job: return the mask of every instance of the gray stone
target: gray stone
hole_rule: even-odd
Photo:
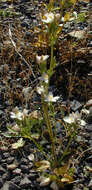
[[[59,188],[57,184],[55,183],[57,182],[52,182],[50,186],[51,188],[51,189],[55,190],[59,190]]]
[[[90,31],[92,31],[92,23],[90,23]]]
[[[76,100],[73,100],[70,104],[70,106],[73,112],[74,110],[74,112],[81,109],[82,105],[83,104],[79,104],[81,103]]]
[[[76,62],[79,64],[84,64],[85,62],[85,60],[81,59],[80,59]]]
[[[2,190],[9,190],[9,184],[10,183],[6,182],[1,189]]]
[[[9,172],[7,172],[3,174],[2,179],[5,180],[10,180],[11,178],[11,173]]]
[[[13,174],[21,174],[21,169],[17,168],[14,170],[13,169]]]
[[[6,158],[8,158],[10,156],[8,152],[4,152],[6,153],[3,153],[3,157]]]
[[[92,124],[89,124],[88,126],[88,123],[85,127],[86,131],[90,133],[92,133]]]
[[[9,190],[20,190],[20,187],[17,185],[11,182],[9,184]]]
[[[28,166],[29,170],[32,169],[33,165],[34,165],[33,162],[29,162]]]
[[[41,177],[37,178],[37,182],[40,182],[40,187],[48,186],[50,182],[51,181],[49,177],[39,176]]]
[[[1,109],[0,112],[0,116],[4,114],[4,113]]]
[[[10,164],[14,161],[14,157],[10,157],[7,159],[7,163]]]
[[[31,185],[31,181],[29,180],[27,176],[23,178],[20,183],[20,186],[24,188],[29,187]]]
[[[17,164],[14,163],[12,164],[7,165],[7,169],[12,170],[16,169],[17,168]]]
[[[34,180],[35,180],[38,175],[35,173],[30,173],[28,176],[28,177],[31,181]]]
[[[3,183],[4,183],[2,178],[0,178],[0,189],[3,185]]]
[[[0,150],[4,151],[8,151],[8,147],[6,146],[2,146],[1,145]]]
[[[92,179],[91,179],[88,185],[88,187],[92,187]]]
[[[34,161],[34,154],[30,154],[28,157],[28,158],[30,161]]]
[[[20,162],[22,166],[23,163],[23,165],[28,163],[28,160],[26,158],[22,158]],[[24,148],[25,150],[25,147]]]
[[[12,183],[19,185],[21,180],[21,176],[19,175],[15,176],[12,180]]]
[[[89,45],[86,46],[91,47],[92,47],[92,42],[90,41],[91,42],[87,44]]]
[[[24,165],[21,165],[21,169],[23,173],[28,173],[29,171],[29,170],[28,166]]]
[[[0,175],[4,174],[6,171],[1,165],[0,168]]]
[[[23,27],[28,27],[29,25],[27,21],[26,20],[22,22],[21,25]]]

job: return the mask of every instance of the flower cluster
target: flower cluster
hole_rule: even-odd
[[[59,98],[59,96],[56,96],[54,97],[52,92],[49,92],[47,96],[45,90],[44,86],[39,86],[41,87],[37,87],[37,90],[38,94],[41,94],[39,95],[43,94],[46,102],[56,102]]]
[[[52,23],[53,22],[55,17],[53,13],[52,12],[48,12],[50,13],[47,13],[43,16],[42,21],[43,22],[47,24]]]
[[[40,94],[45,93],[45,90],[43,86],[39,86],[41,87],[37,87],[37,90],[38,94],[42,95]]]
[[[45,87],[42,85],[40,86],[38,86],[37,89],[38,94],[41,94],[39,95],[44,94],[45,100],[47,102],[56,102],[59,98],[59,96],[53,97],[53,93],[51,92],[48,93],[48,95],[46,95]],[[44,63],[49,57],[49,55],[42,55],[40,56],[36,55],[36,60],[38,64],[39,64],[43,63],[44,65]],[[47,73],[43,72],[42,76],[38,78],[41,79],[39,80],[48,84],[49,80],[49,77]],[[46,14],[45,17],[46,15],[46,20],[48,16],[49,21],[47,20],[48,23],[50,21],[51,22],[50,18],[51,19],[54,19],[54,14],[49,13],[49,15]]]
[[[48,92],[50,93],[46,96],[45,101],[48,102],[56,102],[59,98],[59,96],[56,96],[54,97],[52,92]]]
[[[40,80],[46,82],[44,83],[48,83],[49,79],[49,78],[48,74],[44,73],[43,73],[41,77],[39,77]]]
[[[63,23],[65,21],[64,17],[60,17],[62,16],[58,13],[48,12],[47,13],[46,12],[42,18],[42,22],[46,24],[50,24],[56,20],[56,21],[61,20]],[[72,16],[73,17],[69,18],[69,22],[70,21],[77,19],[77,13],[75,10],[72,14]]]
[[[13,111],[14,112],[9,113],[11,114],[11,118],[21,120],[25,119],[23,118],[27,116],[28,110],[24,109],[23,112],[21,110],[20,112],[17,106]]]
[[[65,116],[63,119],[65,122],[69,124],[76,123],[80,124],[82,126],[86,125],[86,122],[85,121],[81,119],[81,115],[78,111],[74,113],[73,111],[70,115],[69,113],[69,116]]]

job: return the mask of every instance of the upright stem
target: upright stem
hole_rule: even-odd
[[[68,149],[75,135],[75,131],[71,136],[68,143],[66,148],[64,152],[60,161],[64,160],[63,159],[66,155],[68,151]]]
[[[50,103],[49,108],[49,109],[52,115],[53,112],[53,119],[55,126],[55,133],[54,140],[56,140],[56,126],[55,113],[54,115],[55,111],[54,107],[52,103]]]
[[[47,156],[45,152],[44,151],[42,146],[36,142],[36,141],[33,137],[32,138],[30,134],[30,136],[27,134],[23,134],[23,137],[26,138],[27,138],[33,141],[33,142],[41,153],[42,153],[45,158],[47,158]]]
[[[48,106],[47,105],[43,100],[42,104],[45,118],[47,125],[48,131],[50,136],[52,149],[52,154],[54,158],[55,164],[56,162],[56,156],[55,149],[54,138],[51,124],[48,113]],[[42,99],[43,99],[43,98],[42,97]]]
[[[51,57],[50,68],[51,72],[53,69],[53,56],[54,46],[55,45],[51,44]]]
[[[51,8],[52,10],[54,5],[54,0],[50,0],[49,3],[49,4]]]

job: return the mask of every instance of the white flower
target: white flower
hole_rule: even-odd
[[[22,113],[19,111],[15,113],[13,112],[11,112],[11,118],[21,120],[23,119],[23,113]]]
[[[45,82],[46,83],[48,83],[49,78],[48,75],[49,74],[43,73],[44,74],[40,77],[38,78],[41,80]]]
[[[37,90],[38,94],[41,94],[45,92],[45,90],[43,86],[39,87],[37,87]]]
[[[63,119],[66,123],[70,124],[75,123],[75,118],[71,115],[73,114],[68,114],[70,115],[63,118]]]
[[[87,123],[85,121],[81,119],[81,114],[80,116],[79,112],[74,112],[76,113],[72,112],[73,113],[69,114],[69,116],[64,117],[63,119],[66,123],[70,124],[75,123],[81,124],[79,125],[83,126]]]
[[[42,18],[42,22],[46,23],[47,24],[52,23],[54,20],[54,14],[51,12],[45,14],[43,20]]]
[[[49,55],[42,55],[40,56],[36,55],[36,60],[38,64],[42,63],[46,61],[48,59]]]
[[[68,123],[71,124],[76,122],[80,117],[80,116],[79,112],[74,112],[76,113],[72,112],[73,113],[69,114],[69,116],[64,117],[63,120]]]
[[[23,112],[19,111],[20,110],[16,107],[13,112],[9,113],[11,114],[11,118],[21,120],[26,116],[27,116],[28,110],[24,109]]]
[[[51,93],[50,91],[47,97],[46,95],[45,101],[48,102],[56,102],[59,98],[59,96],[53,97],[52,91]]]
[[[77,18],[77,12],[75,11],[74,10],[73,15],[75,18],[76,20]]]
[[[75,121],[79,120],[81,117],[81,115],[78,111],[74,112],[76,113],[72,112],[72,116],[74,117]]]
[[[79,121],[78,119],[78,123],[82,126],[85,126],[86,124],[86,122],[85,121],[80,119]]]

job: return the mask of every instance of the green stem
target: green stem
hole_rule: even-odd
[[[54,124],[55,128],[54,126],[55,131],[55,135],[54,140],[56,140],[56,126],[55,113],[54,115],[55,111],[54,107],[52,103],[52,101],[49,106],[50,113],[51,113],[53,118]]]
[[[53,8],[54,6],[54,0],[50,0],[49,3],[50,12]]]
[[[42,103],[45,119],[47,124],[48,131],[50,136],[52,149],[52,154],[54,158],[55,164],[56,162],[56,156],[55,149],[54,138],[51,124],[48,113],[48,107],[46,103],[45,104],[44,99]],[[42,98],[43,100],[43,97]]]
[[[55,45],[51,44],[51,58],[50,67],[50,71],[53,71],[53,56],[54,46]]]
[[[37,148],[43,155],[44,156],[47,158],[47,156],[45,152],[43,150],[42,146],[37,143],[35,139],[30,136],[29,136],[25,134],[22,136],[25,138],[27,138],[33,141],[33,142],[36,146]]]
[[[76,133],[72,134],[70,138],[66,148],[64,152],[63,151],[62,159],[61,157],[60,162],[63,160],[66,155],[68,151],[68,149],[75,135],[75,134]]]

